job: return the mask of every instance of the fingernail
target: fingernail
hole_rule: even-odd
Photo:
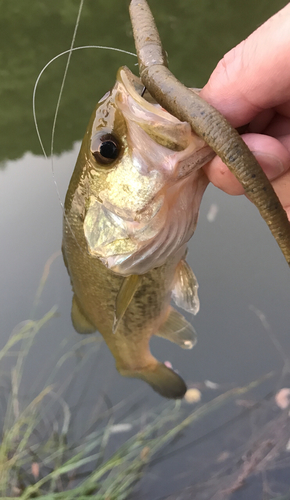
[[[253,153],[265,173],[270,180],[272,180],[280,176],[285,170],[286,169],[284,164],[281,160],[281,159],[276,156],[266,153],[258,151],[253,152]]]

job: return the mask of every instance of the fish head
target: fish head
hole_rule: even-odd
[[[85,210],[83,227],[88,253],[100,259],[111,270],[121,275],[143,274],[154,267],[160,267],[171,254],[183,248],[194,232],[201,198],[208,181],[200,167],[212,158],[214,152],[191,129],[188,123],[180,121],[161,108],[147,92],[142,98],[142,83],[127,67],[121,67],[118,72],[116,84],[99,102],[89,124],[82,146],[78,161],[82,166],[81,187],[81,196],[85,197]]]

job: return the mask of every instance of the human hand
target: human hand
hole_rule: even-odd
[[[255,156],[271,182],[290,220],[290,56],[290,4],[288,4],[236,47],[226,54],[218,64],[200,95],[222,113],[235,128],[248,124],[246,133],[241,136]],[[216,157],[203,168],[212,183],[229,194],[238,195],[244,192],[242,187],[220,158]]]

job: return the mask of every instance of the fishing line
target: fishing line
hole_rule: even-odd
[[[32,103],[33,113],[33,118],[36,131],[39,142],[45,159],[49,159],[48,158],[46,151],[44,147],[39,128],[36,113],[36,91],[38,87],[39,82],[45,70],[56,60],[64,55],[69,54],[75,51],[86,49],[98,49],[109,50],[119,52],[136,57],[138,57],[134,53],[125,50],[107,46],[91,45],[86,45],[69,49],[57,55],[53,58],[43,67],[38,76],[34,86],[33,93]],[[53,145],[55,128],[56,124],[56,120],[58,115],[59,107],[65,81],[65,77],[67,73],[68,68],[66,65],[65,74],[62,83],[54,117],[52,134],[51,139],[51,145],[50,152],[52,160],[51,164],[53,177],[59,199],[62,208],[64,208],[60,196],[54,173],[53,154]]]
[[[32,102],[33,116],[34,123],[38,139],[45,159],[49,159],[48,158],[41,136],[36,115],[36,92],[40,79],[47,68],[56,60],[64,55],[68,54],[66,66],[64,72],[55,110],[52,128],[50,151],[52,176],[59,202],[70,230],[79,247],[79,245],[71,228],[64,211],[64,205],[62,201],[55,176],[53,156],[54,150],[54,141],[57,117],[58,117],[59,109],[64,87],[71,59],[72,52],[85,49],[97,49],[110,50],[137,57],[135,53],[118,48],[96,45],[89,45],[77,47],[74,47],[75,40],[80,20],[81,13],[83,8],[84,0],[81,0],[79,8],[71,44],[70,49],[62,52],[50,60],[41,70],[36,80],[33,90]]]
[[[34,123],[37,135],[44,157],[48,159],[43,143],[39,129],[36,114],[36,91],[38,87],[39,81],[43,74],[46,69],[56,60],[66,54],[76,51],[86,49],[101,49],[114,51],[119,52],[136,57],[136,54],[126,50],[120,49],[114,47],[95,45],[86,45],[72,48],[62,52],[57,55],[53,58],[43,67],[38,76],[34,86],[32,102]]]
[[[53,156],[53,149],[54,137],[56,122],[58,116],[58,112],[66,78],[72,54],[72,50],[74,45],[78,29],[80,21],[81,14],[85,0],[81,0],[78,13],[74,31],[73,34],[72,39],[64,72],[57,101],[54,114],[51,135],[50,149],[51,165],[52,176],[61,208],[64,209],[64,207],[60,197],[60,195],[56,180],[54,171]]]

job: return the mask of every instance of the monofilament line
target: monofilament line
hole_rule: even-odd
[[[36,80],[33,90],[32,104],[33,112],[33,117],[37,135],[43,154],[46,159],[48,158],[43,144],[38,125],[36,114],[36,92],[40,79],[45,71],[50,65],[53,62],[64,55],[68,54],[67,62],[65,68],[55,110],[52,128],[50,151],[51,161],[51,168],[53,180],[60,205],[64,213],[64,205],[62,200],[60,194],[55,176],[54,169],[53,153],[56,124],[61,100],[72,53],[77,50],[81,50],[91,48],[97,49],[110,50],[138,57],[134,53],[121,49],[110,47],[95,45],[91,45],[76,47],[74,45],[82,11],[84,0],[81,0],[79,8],[71,44],[70,49],[64,51],[53,58],[46,64],[40,72]]]
[[[87,49],[96,49],[109,50],[122,53],[136,57],[138,56],[136,54],[126,50],[120,49],[113,47],[97,45],[86,45],[84,46],[74,47],[73,49],[69,49],[60,53],[53,58],[43,67],[38,76],[34,86],[33,93],[32,101],[33,115],[34,123],[37,135],[41,148],[43,154],[46,159],[48,158],[45,150],[39,129],[36,114],[36,93],[40,79],[45,71],[54,61],[70,52]]]

